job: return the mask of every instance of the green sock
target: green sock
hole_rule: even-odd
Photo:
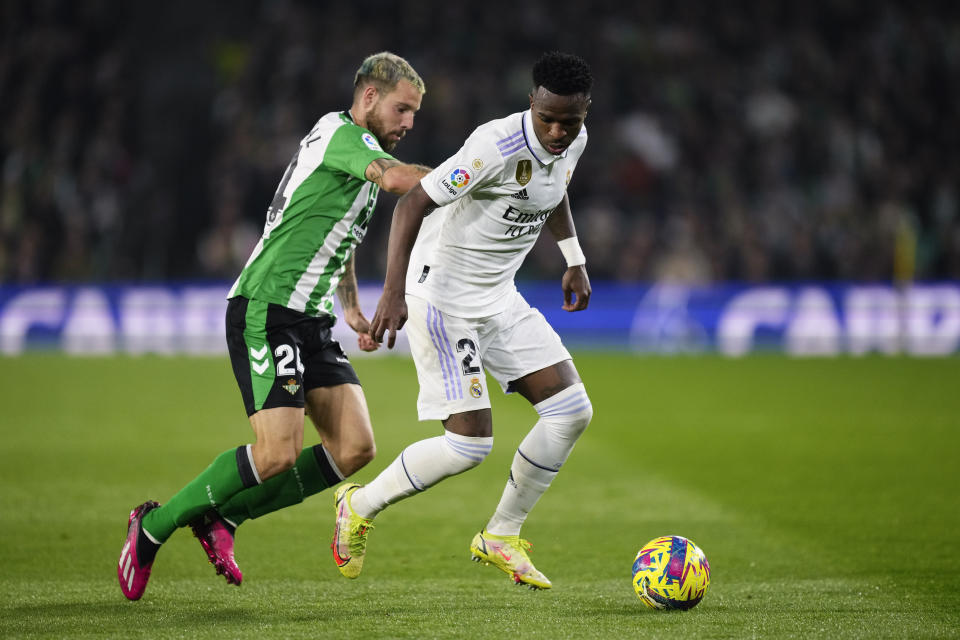
[[[259,482],[253,464],[249,446],[246,445],[220,454],[206,469],[162,506],[147,513],[143,520],[143,527],[155,540],[161,543],[166,541],[177,528],[184,526],[211,508],[226,503],[233,495],[247,487],[256,486]]]
[[[235,526],[239,526],[243,522],[301,502],[306,498],[340,482],[342,478],[321,444],[302,450],[294,466],[286,472],[270,478],[261,484],[238,492],[217,510],[222,517]]]

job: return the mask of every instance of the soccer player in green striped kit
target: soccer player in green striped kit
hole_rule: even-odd
[[[215,567],[231,584],[240,584],[242,576],[233,554],[234,531],[242,522],[294,504],[343,480],[374,458],[375,445],[367,407],[357,376],[340,346],[332,337],[334,292],[340,299],[346,323],[358,334],[359,348],[370,351],[378,347],[369,335],[369,324],[358,305],[353,251],[362,240],[380,189],[403,195],[431,170],[426,167],[398,162],[389,153],[411,128],[425,90],[423,81],[407,61],[385,51],[366,58],[357,72],[352,105],[348,111],[327,113],[301,141],[268,209],[264,233],[228,296],[227,342],[234,371],[255,436],[255,442],[222,453],[201,473],[162,506],[150,500],[132,510],[118,566],[118,579],[124,596],[135,601],[143,595],[157,551],[176,529],[189,525]],[[304,414],[309,415],[323,443],[303,450]]]

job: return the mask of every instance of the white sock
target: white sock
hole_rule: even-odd
[[[420,441],[409,446],[382,472],[373,481],[351,494],[350,503],[355,513],[364,518],[371,519],[389,505],[427,489],[445,478],[461,473],[480,464],[492,449],[493,437],[468,437],[445,431],[444,435]]]
[[[559,470],[570,454],[577,440],[592,418],[592,406],[583,384],[579,382],[534,406],[541,417],[519,446],[511,467],[510,477],[494,514],[486,526],[486,531],[495,535],[518,535],[527,515],[550,485]]]
[[[507,483],[495,512],[485,528],[486,531],[495,535],[518,535],[529,512],[550,485],[558,471],[542,469],[529,463],[518,451],[514,457]]]

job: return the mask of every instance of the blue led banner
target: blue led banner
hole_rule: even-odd
[[[561,310],[562,294],[558,283],[520,283],[520,289],[531,304],[541,310],[570,347],[654,353],[717,352],[734,357],[760,350],[776,350],[795,355],[882,354],[902,353],[923,356],[955,354],[960,346],[960,282],[923,283],[901,288],[885,284],[856,284],[724,285],[705,287],[595,283],[589,310],[572,314]],[[225,296],[229,283],[134,286],[78,285],[74,286],[0,287],[0,354],[13,355],[36,349],[53,349],[80,355],[127,353],[225,355],[224,334]],[[367,315],[371,317],[380,293],[378,285],[361,286],[360,301]],[[356,337],[342,322],[333,331],[348,351],[355,354]],[[407,351],[406,339],[401,331],[397,350]]]

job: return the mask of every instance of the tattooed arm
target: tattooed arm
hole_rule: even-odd
[[[354,266],[354,254],[352,254],[345,265],[344,272],[337,287],[337,294],[342,306],[346,323],[358,334],[358,347],[364,351],[374,351],[379,347],[379,343],[375,342],[369,334],[370,324],[364,315],[359,305],[357,281]]]
[[[381,189],[395,194],[402,195],[406,193],[431,171],[429,167],[413,164],[406,164],[391,158],[379,158],[370,163],[365,172],[366,179],[379,185]]]

